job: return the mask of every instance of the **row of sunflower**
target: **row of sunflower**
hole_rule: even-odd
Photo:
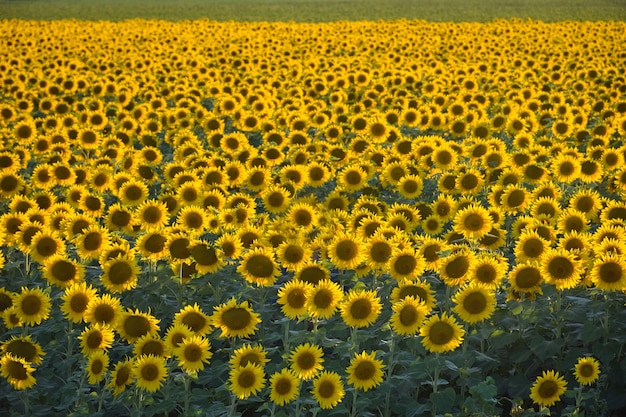
[[[14,414],[133,414],[232,415],[251,412],[290,415],[334,409],[357,416],[377,412],[385,416],[443,412],[533,414],[533,406],[556,406],[556,412],[605,412],[626,407],[612,395],[620,386],[615,375],[600,375],[600,363],[621,367],[624,336],[613,319],[621,317],[626,285],[626,235],[625,171],[626,87],[619,47],[625,36],[622,23],[500,21],[484,24],[433,24],[411,21],[314,24],[185,22],[173,23],[136,20],[121,23],[2,21],[0,80],[0,172],[2,268],[0,282],[2,387],[11,401],[0,406]],[[560,402],[568,382],[578,382],[571,404]],[[66,390],[53,389],[61,377]],[[583,388],[601,379],[597,389]]]

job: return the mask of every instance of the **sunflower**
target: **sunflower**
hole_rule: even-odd
[[[391,276],[398,281],[401,281],[406,279],[411,280],[421,275],[425,267],[425,262],[418,252],[416,252],[411,248],[395,249],[390,259],[388,262],[387,271]]]
[[[89,327],[85,328],[78,337],[83,354],[87,356],[94,352],[104,350],[111,348],[114,338],[113,330],[106,324],[95,323]]]
[[[307,180],[307,185],[314,187],[321,187],[325,184],[330,180],[333,173],[326,163],[312,161],[307,164],[306,176]]]
[[[393,331],[400,335],[414,335],[418,332],[430,310],[423,301],[411,295],[407,295],[399,301],[395,302],[392,306],[393,311],[390,320],[390,324]]]
[[[365,391],[376,387],[382,383],[384,366],[382,362],[376,358],[376,353],[374,352],[368,353],[364,351],[359,354],[355,353],[346,370],[347,378],[347,382],[355,387],[355,389],[359,389]]]
[[[100,279],[104,287],[111,293],[121,293],[136,287],[138,276],[140,272],[139,266],[133,257],[124,256],[120,255],[112,259],[107,260],[102,267],[103,274],[101,275]]]
[[[311,257],[313,251],[308,243],[306,243],[304,239],[300,238],[290,239],[282,243],[275,249],[281,266],[289,271],[297,272]]]
[[[481,190],[483,186],[484,182],[484,175],[477,169],[473,168],[469,168],[458,174],[455,181],[456,189],[460,191],[464,195],[474,195],[478,194]]]
[[[205,336],[209,331],[211,327],[211,318],[203,312],[196,302],[194,305],[188,305],[175,314],[173,322],[173,326],[178,330],[165,339],[172,340],[171,346],[176,347],[176,343],[180,342],[180,337],[174,337],[175,334],[184,334],[184,329],[182,329],[178,326],[184,326],[193,333],[200,336]]]
[[[88,384],[94,384],[98,383],[103,380],[108,369],[109,363],[109,357],[107,353],[101,350],[89,354],[86,367],[88,378]]]
[[[298,319],[307,313],[307,308],[306,304],[309,296],[313,289],[313,285],[307,282],[299,280],[294,278],[279,288],[277,303],[281,306],[281,310],[285,316],[291,319]]]
[[[147,200],[143,202],[135,209],[134,214],[133,223],[141,226],[142,230],[147,230],[159,229],[167,225],[169,221],[169,214],[165,203],[155,200]]]
[[[89,192],[84,192],[86,193],[82,193],[78,202],[78,207],[82,212],[95,218],[100,217],[104,211],[105,205],[103,198],[99,195],[95,195]]]
[[[393,241],[387,240],[384,236],[379,233],[377,233],[366,241],[364,250],[366,257],[366,263],[374,269],[384,269],[387,267],[388,263],[391,258],[394,251],[394,246]]]
[[[289,187],[295,190],[299,190],[305,185],[306,173],[306,167],[299,165],[285,165],[281,167],[278,177],[280,178],[280,183],[289,188]]]
[[[133,211],[119,203],[116,203],[108,207],[107,213],[104,217],[105,224],[110,231],[121,231],[128,234],[133,233],[134,221]]]
[[[139,205],[144,202],[148,198],[149,194],[149,190],[147,186],[144,182],[134,179],[130,179],[124,182],[119,188],[117,192],[117,196],[121,201],[124,206],[134,207]]]
[[[454,217],[454,230],[469,240],[476,240],[481,238],[489,232],[493,226],[493,220],[489,214],[488,210],[480,206],[473,204],[465,208],[458,210]]]
[[[195,263],[196,269],[199,274],[207,274],[214,273],[220,270],[224,264],[220,253],[206,242],[200,241],[191,247],[190,248],[190,254]]]
[[[458,155],[454,148],[446,142],[443,142],[434,150],[431,156],[433,162],[435,166],[443,171],[454,168],[457,164],[458,160]]]
[[[308,312],[314,317],[325,319],[332,317],[335,313],[344,295],[342,288],[336,283],[328,279],[325,279],[318,282],[310,293],[307,298],[306,304]]]
[[[303,202],[294,202],[289,209],[286,215],[286,219],[292,224],[297,227],[303,232],[308,232],[318,225],[319,219],[318,211],[310,204]]]
[[[67,288],[84,279],[85,273],[85,266],[62,255],[58,254],[48,257],[43,263],[42,267],[43,277],[50,283],[60,288]]]
[[[460,249],[443,258],[438,271],[441,278],[447,286],[451,286],[460,285],[466,282],[469,276],[469,273],[475,261],[475,256],[473,252],[467,249]]]
[[[298,346],[291,351],[289,358],[291,368],[300,380],[309,380],[318,374],[323,368],[324,357],[321,347],[309,343],[305,343]]]
[[[524,187],[518,185],[512,184],[505,187],[499,199],[498,203],[502,205],[502,207],[507,214],[514,214],[522,212],[530,205],[531,195]]]
[[[552,406],[560,400],[561,395],[565,393],[567,385],[567,383],[562,376],[560,376],[558,372],[552,370],[548,371],[543,371],[541,376],[537,377],[535,382],[530,389],[530,397],[533,402],[539,406],[548,407]]]
[[[30,183],[37,188],[46,190],[52,188],[55,184],[55,180],[52,171],[52,166],[44,163],[37,166],[33,169],[30,179]]]
[[[422,345],[430,352],[437,353],[441,353],[454,350],[461,344],[465,331],[457,322],[455,318],[443,312],[440,316],[434,315],[425,321],[419,332],[422,337]]]
[[[109,389],[113,390],[113,396],[116,397],[126,390],[126,387],[133,383],[133,360],[124,360],[116,363],[111,372],[111,377],[107,386]]]
[[[181,343],[173,350],[173,354],[177,357],[179,366],[187,373],[194,374],[204,369],[205,363],[208,364],[212,355],[210,342],[205,337],[195,335],[183,339]]]
[[[279,214],[285,212],[288,208],[291,202],[291,194],[285,187],[279,186],[274,186],[263,190],[261,194],[261,198],[263,206],[267,212]]]
[[[89,302],[97,297],[97,291],[90,285],[84,282],[77,282],[66,288],[64,294],[61,298],[62,302],[61,307],[61,311],[65,317],[75,323],[79,323],[83,321]]]
[[[562,290],[575,287],[579,284],[583,270],[582,261],[573,253],[564,249],[550,249],[543,254],[540,259],[540,270],[546,282],[554,285],[558,290]]]
[[[451,299],[456,305],[453,309],[462,320],[471,324],[480,322],[489,318],[495,310],[496,304],[496,299],[494,291],[485,285],[477,283],[470,283],[459,289]]]
[[[549,242],[544,239],[534,230],[526,230],[526,227],[521,233],[519,237],[514,251],[516,259],[520,262],[538,261],[543,254],[549,249]]]
[[[472,265],[469,272],[469,276],[472,282],[479,283],[493,289],[498,288],[508,270],[508,260],[505,258],[489,252],[478,256]]]
[[[530,208],[530,214],[535,218],[545,218],[550,219],[550,221],[557,219],[561,213],[562,209],[561,208],[558,200],[554,198],[550,197],[540,197],[534,201]]]
[[[281,406],[285,405],[295,400],[299,394],[300,382],[292,370],[284,367],[280,372],[277,372],[272,375],[269,380],[270,392],[270,400],[274,403]]]
[[[250,363],[263,367],[270,361],[267,357],[267,352],[259,345],[251,345],[247,343],[235,351],[229,361],[231,369],[235,369]]]
[[[580,171],[579,176],[582,182],[588,184],[597,182],[601,182],[605,172],[603,166],[599,160],[585,158],[580,165]]]
[[[0,196],[4,199],[9,199],[13,197],[17,194],[23,189],[25,182],[21,175],[12,172],[2,171],[0,174]]]
[[[19,358],[23,359],[27,362],[36,365],[40,365],[43,360],[44,352],[39,344],[33,341],[30,335],[25,336],[12,336],[11,338],[0,343],[0,351],[2,355],[7,354],[11,354],[15,358]]]
[[[508,279],[509,283],[514,291],[521,293],[533,294],[537,293],[542,294],[541,286],[543,279],[542,273],[537,265],[530,264],[519,263],[513,267],[509,274]]]
[[[20,225],[19,230],[15,235],[15,239],[18,249],[25,254],[29,254],[31,246],[33,237],[38,233],[45,230],[46,228],[41,222],[35,221],[31,221],[27,220]]]
[[[144,258],[151,261],[157,261],[166,257],[167,253],[167,248],[165,244],[167,241],[167,234],[165,230],[154,230],[141,235],[136,241],[135,246],[143,257]]]
[[[313,396],[319,405],[321,409],[332,409],[340,402],[341,402],[345,394],[343,383],[339,374],[331,371],[323,371],[313,382],[313,387],[312,392]]]
[[[328,256],[333,264],[340,269],[354,269],[359,266],[359,264],[363,262],[365,258],[363,250],[364,244],[360,238],[343,233],[341,233],[333,238],[328,247]]]
[[[557,220],[557,226],[560,231],[565,234],[572,232],[586,232],[590,227],[588,219],[585,213],[581,212],[574,208],[570,207],[562,211]]]
[[[245,399],[256,394],[264,387],[266,380],[264,375],[264,371],[262,367],[253,363],[248,363],[247,365],[236,368],[231,368],[229,375],[229,390],[240,399]]]
[[[0,359],[0,371],[3,377],[5,377],[9,383],[14,389],[21,390],[30,388],[36,384],[36,380],[32,375],[34,368],[25,360],[18,357],[14,357],[11,353],[6,353]]]
[[[143,313],[136,309],[135,311],[130,310],[123,312],[120,316],[115,328],[122,338],[130,343],[133,343],[141,337],[147,335],[154,335],[158,333],[159,329],[158,323],[161,321],[149,313]]]
[[[36,261],[43,264],[50,258],[56,256],[62,256],[66,250],[64,242],[57,234],[48,228],[44,228],[36,233],[32,238],[29,250],[30,256]]]
[[[166,358],[152,355],[143,355],[136,358],[132,367],[132,374],[136,382],[137,387],[142,390],[150,392],[155,392],[160,389],[168,374]]]
[[[96,225],[91,225],[81,231],[75,239],[74,242],[78,256],[85,260],[97,259],[105,248],[111,244],[111,237],[109,232],[106,228]]]
[[[254,312],[247,301],[238,304],[233,296],[229,301],[218,306],[214,307],[214,312],[211,318],[214,326],[220,328],[221,332],[221,337],[247,337],[255,333],[258,325],[261,321],[259,314]]]
[[[243,255],[239,265],[236,271],[243,276],[247,282],[264,287],[273,285],[280,273],[278,266],[274,258],[274,253],[269,249],[261,247],[257,247],[256,249],[250,250]]]
[[[88,302],[84,315],[85,322],[94,324],[96,323],[107,324],[114,329],[123,311],[120,299],[107,294],[102,294],[104,295],[95,297]]]
[[[591,279],[595,286],[600,289],[606,291],[623,291],[626,287],[626,262],[620,254],[608,252],[594,259],[591,271]]]
[[[594,383],[599,377],[600,371],[600,365],[597,359],[590,357],[580,357],[574,367],[574,374],[576,381],[583,385],[590,385]]]
[[[133,346],[133,354],[136,356],[147,355],[151,354],[156,356],[160,356],[168,358],[171,357],[168,344],[164,341],[157,335],[152,335],[148,334],[143,336],[136,340]]]
[[[342,318],[346,325],[359,328],[371,326],[376,320],[381,313],[382,307],[380,300],[375,291],[370,290],[352,289],[345,296],[339,307]]]
[[[247,170],[247,176],[244,183],[246,189],[252,192],[259,192],[265,189],[271,183],[272,177],[271,173],[269,168],[263,167],[253,167]]]
[[[341,187],[344,190],[348,192],[358,191],[364,187],[367,183],[367,173],[360,166],[356,165],[350,165],[345,168],[339,173],[337,175],[337,182]]]
[[[12,298],[12,304],[15,309],[15,313],[22,323],[32,326],[37,325],[48,318],[51,308],[51,300],[49,295],[45,293],[41,288],[37,288],[29,289],[23,286],[20,293],[15,293]]]
[[[552,178],[556,181],[566,183],[568,184],[579,178],[581,170],[581,165],[578,158],[565,154],[561,154],[551,161]]]
[[[175,224],[185,230],[192,232],[203,232],[208,225],[208,212],[199,205],[185,205],[178,213]]]

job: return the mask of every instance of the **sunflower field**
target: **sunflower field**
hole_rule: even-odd
[[[510,19],[478,23],[434,23],[420,20],[338,21],[325,23],[143,20],[108,21],[0,19],[0,414],[7,416],[537,416],[617,416],[626,413],[626,162],[626,23],[619,21],[545,21]]]

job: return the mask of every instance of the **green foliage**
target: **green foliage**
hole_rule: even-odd
[[[120,1],[89,0],[71,1],[64,0],[30,1],[0,0],[0,18],[45,19],[63,19],[72,18],[94,20],[122,20],[132,18],[179,20],[206,18],[222,21],[234,20],[243,21],[297,21],[310,22],[343,20],[418,19],[433,21],[477,21],[482,22],[500,18],[528,18],[550,22],[564,20],[626,20],[626,9],[612,0],[599,0],[592,2],[581,0],[529,0],[513,2],[504,2],[496,0],[424,0],[420,1],[404,0],[195,0],[174,1],[170,0],[140,0]]]

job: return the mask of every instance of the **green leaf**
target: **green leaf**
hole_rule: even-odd
[[[497,388],[494,384],[493,378],[487,377],[485,381],[480,382],[479,384],[475,385],[470,388],[470,394],[478,399],[483,402],[498,402],[494,397],[496,396],[497,392]]]
[[[582,340],[585,344],[591,343],[599,339],[603,336],[604,330],[603,328],[599,326],[595,323],[589,321],[584,323],[581,331],[580,336]]]
[[[455,404],[456,398],[456,393],[454,389],[450,387],[443,390],[436,392],[431,393],[430,400],[434,407],[436,407],[437,412],[447,412],[452,411]]]
[[[497,349],[511,344],[519,337],[518,333],[502,333],[494,331],[490,340],[493,347]]]

